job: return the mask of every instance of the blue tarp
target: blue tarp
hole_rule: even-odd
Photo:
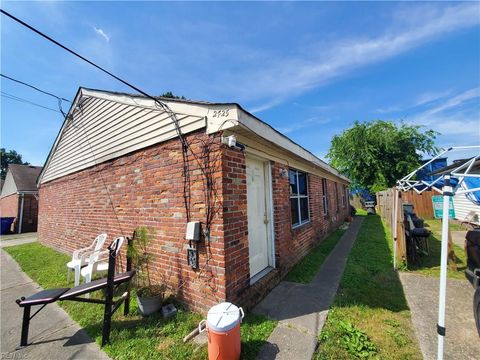
[[[350,194],[355,195],[357,195],[363,198],[365,202],[366,201],[376,201],[376,200],[375,196],[371,195],[368,190],[365,190],[367,189],[357,187],[357,188],[350,189]]]
[[[446,157],[442,157],[435,160],[431,162],[431,163],[417,171],[416,178],[419,180],[423,180],[428,182],[432,182],[433,181],[439,177],[439,175],[427,175],[429,174],[443,168],[447,166],[447,159]],[[422,163],[426,163],[430,160],[423,160]]]
[[[480,188],[480,178],[466,178],[464,179],[464,183],[462,186],[467,189],[469,189]],[[467,198],[475,204],[480,206],[480,190],[475,192],[465,194]]]
[[[462,189],[469,189],[480,188],[480,178],[465,177],[462,185],[461,186]],[[476,205],[480,205],[480,190],[475,192],[465,194],[468,199]],[[432,185],[439,189],[442,189],[444,185],[444,180],[442,179]],[[450,180],[451,185],[454,187],[458,185],[458,179],[452,177]],[[418,190],[423,190],[429,186],[423,185],[419,185],[415,187]]]
[[[425,181],[429,184],[431,184],[435,187],[439,189],[442,189],[444,185],[444,181],[445,180],[441,179],[434,184],[433,183],[433,181],[429,182],[430,181]],[[431,187],[423,184],[421,184],[414,187],[418,190],[422,190],[426,188],[427,188]],[[458,183],[458,180],[455,178],[451,178],[450,181],[451,186],[455,187]]]

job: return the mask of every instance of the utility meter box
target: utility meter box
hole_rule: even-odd
[[[200,222],[196,221],[192,222],[188,222],[187,224],[186,233],[186,240],[193,241],[199,241],[200,239]]]

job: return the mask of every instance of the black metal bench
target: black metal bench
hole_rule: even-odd
[[[131,270],[131,259],[127,256],[127,272],[115,275],[116,255],[116,250],[111,243],[109,247],[109,265],[107,277],[77,286],[73,288],[65,288],[49,289],[43,290],[27,298],[23,297],[15,301],[19,306],[24,308],[20,345],[17,349],[24,347],[28,345],[28,336],[30,321],[48,304],[58,301],[74,301],[101,304],[105,305],[102,335],[102,347],[109,342],[111,323],[111,318],[118,308],[124,303],[124,315],[128,315],[129,311],[130,290],[128,285],[125,292],[117,301],[113,301],[113,296],[115,288],[124,283],[128,284],[135,274],[135,270]],[[105,299],[97,299],[81,297],[83,295],[88,294],[101,289],[106,289],[106,294]],[[30,315],[32,306],[38,305],[42,306],[32,315]]]

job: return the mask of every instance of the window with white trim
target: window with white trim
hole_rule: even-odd
[[[324,216],[327,216],[328,214],[328,203],[327,184],[327,179],[323,178],[322,179],[322,196],[323,212]]]
[[[290,169],[289,172],[290,194],[291,216],[291,221],[293,227],[299,226],[309,221],[309,206],[308,199],[307,178],[307,174],[296,170]]]

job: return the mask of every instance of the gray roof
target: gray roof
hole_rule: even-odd
[[[184,103],[198,104],[209,105],[236,105],[240,107],[240,104],[232,102],[214,102],[202,100],[196,100],[184,98],[175,98],[152,95],[153,98],[162,101],[170,101]],[[143,98],[147,99],[148,97],[142,94],[136,93],[123,92],[106,90],[97,89],[84,87],[81,87],[82,89],[107,93],[115,95],[132,97]]]
[[[36,183],[38,177],[43,167],[39,166],[25,165],[13,164],[9,164],[8,169],[11,173],[18,191],[34,191],[38,190]]]

